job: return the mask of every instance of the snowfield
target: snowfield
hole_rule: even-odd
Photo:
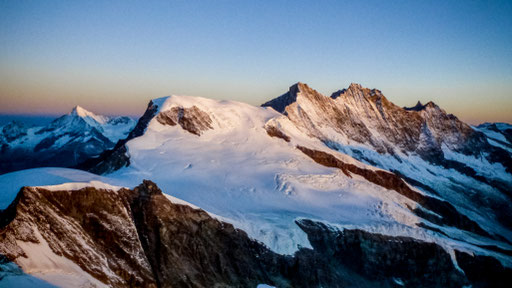
[[[69,183],[60,187],[64,188],[69,188],[74,186],[78,189],[88,186],[96,187],[95,185],[99,186],[98,188],[107,187],[100,182],[110,183],[114,180],[83,171],[74,169],[62,168],[34,168],[0,175],[0,186],[2,190],[0,194],[0,209],[4,209],[13,201],[17,194],[23,186],[47,186],[44,188],[49,190],[59,186],[48,186],[51,185],[59,185]]]
[[[335,223],[381,224],[398,222],[407,226],[415,225],[417,217],[408,210],[405,205],[415,206],[412,201],[394,192],[386,190],[359,177],[348,178],[338,169],[324,167],[315,163],[290,143],[268,136],[264,128],[267,121],[280,115],[271,108],[261,108],[242,103],[184,96],[174,96],[157,100],[161,112],[178,106],[188,108],[194,106],[209,114],[213,121],[213,129],[205,131],[200,137],[175,126],[162,125],[156,119],[152,119],[144,135],[127,142],[131,165],[108,176],[134,187],[144,179],[151,179],[166,193],[191,203],[225,219],[277,252],[291,255],[300,247],[311,247],[305,234],[293,221],[298,217],[322,219]],[[320,144],[312,142],[310,146]]]

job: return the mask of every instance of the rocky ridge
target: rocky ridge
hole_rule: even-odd
[[[358,230],[338,230],[325,224],[305,219],[297,220],[297,225],[307,233],[314,249],[302,248],[292,256],[285,256],[274,253],[260,243],[250,239],[245,233],[229,224],[213,218],[205,211],[169,201],[154,183],[146,181],[134,189],[107,190],[90,187],[74,190],[48,190],[44,188],[23,187],[11,205],[0,213],[0,253],[26,270],[38,265],[32,248],[47,245],[56,259],[65,258],[82,269],[82,275],[93,276],[88,280],[93,284],[114,287],[254,287],[260,282],[283,287],[335,287],[372,286],[395,287],[399,285],[422,287],[458,287],[470,284],[492,284],[498,288],[510,280],[511,270],[485,256],[475,257],[457,250],[457,263],[466,272],[482,269],[489,263],[493,264],[490,274],[474,273],[470,275],[457,269],[449,254],[436,244],[423,242],[406,237],[390,237]],[[52,268],[59,273],[60,265]]]
[[[485,143],[480,134],[451,114],[448,114],[438,106],[432,102],[409,109],[405,109],[395,105],[386,98],[380,90],[364,88],[360,85],[352,83],[348,88],[334,93],[329,97],[323,95],[311,88],[306,84],[300,82],[291,86],[288,92],[281,96],[261,105],[271,107],[283,113],[305,132],[326,140],[331,140],[321,127],[329,127],[355,142],[371,145],[377,152],[395,154],[399,152],[408,153],[415,152],[425,157],[429,157],[432,153],[439,153],[443,143],[453,150],[475,153],[466,148],[467,142],[478,142],[478,148],[486,147]]]

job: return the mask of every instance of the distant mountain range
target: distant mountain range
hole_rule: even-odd
[[[137,123],[98,116],[79,108],[42,128],[31,130],[13,124],[2,129],[4,143],[11,143],[7,149],[21,149],[23,143],[31,144],[30,153],[53,153],[83,151],[82,156],[65,165],[81,169],[48,168],[32,169],[0,175],[0,185],[4,192],[0,201],[0,253],[5,259],[0,264],[4,283],[35,283],[41,279],[53,285],[124,287],[253,287],[263,284],[281,287],[507,287],[512,279],[512,126],[504,123],[486,123],[473,128],[431,102],[408,108],[395,105],[378,90],[355,84],[326,96],[302,83],[296,83],[282,95],[258,107],[238,102],[183,96],[171,96],[152,100]]]
[[[23,169],[46,166],[69,167],[76,165],[89,158],[97,156],[107,149],[111,149],[119,139],[126,137],[136,123],[134,119],[127,117],[109,117],[96,115],[77,105],[69,114],[61,116],[45,126],[29,126],[17,121],[13,121],[0,128],[0,173],[4,173]]]

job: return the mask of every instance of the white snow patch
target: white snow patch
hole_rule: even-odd
[[[164,195],[171,203],[181,205],[188,206],[194,209],[201,209],[199,207],[188,202],[175,197],[168,194],[164,194]]]
[[[36,186],[36,187],[52,191],[60,191],[71,190],[69,191],[79,190],[88,187],[93,187],[98,189],[102,189],[116,191],[124,187],[119,186],[115,186],[98,181],[91,181],[87,182],[77,182],[67,183],[56,185]]]
[[[34,225],[33,229],[36,236],[40,243],[17,241],[18,246],[20,246],[28,257],[21,257],[16,260],[24,272],[48,282],[59,287],[109,287],[105,284],[93,277],[72,261],[65,257],[55,254],[51,249],[46,241],[41,235]]]
[[[95,181],[106,183],[119,183],[114,180],[80,170],[64,168],[34,168],[0,175],[0,209],[5,209],[14,199],[23,186],[38,186],[57,185],[65,183],[81,183]]]

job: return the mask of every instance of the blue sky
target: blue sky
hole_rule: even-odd
[[[399,105],[414,105],[417,100],[426,101],[432,100],[448,111],[471,123],[487,121],[512,121],[512,1],[50,1],[0,1],[0,113],[58,114],[68,112],[76,103],[102,114],[142,114],[149,99],[171,94],[193,95],[259,104],[286,91],[291,84],[301,81],[326,94],[348,86],[352,82],[379,89],[392,101]]]

